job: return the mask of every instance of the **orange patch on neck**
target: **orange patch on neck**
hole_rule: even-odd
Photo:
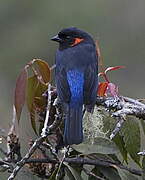
[[[73,44],[70,45],[73,46],[74,46],[78,44],[84,40],[83,38],[75,38],[75,40]]]

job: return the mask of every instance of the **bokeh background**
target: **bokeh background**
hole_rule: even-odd
[[[50,38],[54,35],[61,29],[65,27],[74,26],[85,30],[92,34],[94,38],[99,40],[102,54],[105,67],[122,65],[127,68],[108,73],[110,78],[110,79],[119,86],[120,93],[123,95],[135,98],[145,98],[145,14],[145,0],[131,0],[133,1],[125,0],[64,0],[42,0],[44,1],[36,0],[26,1],[10,0],[1,0],[0,3],[0,127],[7,130],[10,126],[12,115],[12,108],[15,84],[16,83],[16,79],[24,65],[34,58],[40,58],[46,60],[50,65],[54,64],[55,51],[57,47],[56,43],[50,41]],[[24,115],[23,120],[20,125],[24,134],[23,139],[26,142],[31,136],[31,130],[29,126],[28,116]]]

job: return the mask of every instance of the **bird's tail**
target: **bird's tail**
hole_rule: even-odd
[[[70,107],[69,105],[68,111],[66,115],[65,123],[64,134],[64,143],[65,145],[78,144],[82,142],[83,140],[83,130],[82,123],[83,113],[82,111],[83,107],[82,105],[78,107]]]

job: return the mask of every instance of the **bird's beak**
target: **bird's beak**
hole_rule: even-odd
[[[61,40],[58,35],[55,36],[51,38],[52,41],[61,42]]]

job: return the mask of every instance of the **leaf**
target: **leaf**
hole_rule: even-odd
[[[106,94],[107,92],[107,95],[114,96],[112,97],[118,96],[119,92],[118,94],[118,86],[116,86],[116,85],[112,83],[108,83]]]
[[[36,105],[38,109],[45,110],[46,106],[46,97],[42,96],[43,93],[47,90],[48,86],[44,84],[43,85],[40,81],[39,83],[36,90],[35,95],[34,101],[35,105],[35,107]]]
[[[145,134],[145,122],[142,118],[140,122],[141,122],[141,123],[144,134]]]
[[[58,168],[56,168],[52,173],[48,180],[56,180],[56,176],[58,171]]]
[[[39,84],[39,82],[36,75],[32,76],[28,78],[27,89],[26,96],[27,106],[30,113],[32,111],[32,107],[33,105],[36,92],[36,90]]]
[[[98,64],[100,67],[101,71],[104,71],[103,62],[103,58],[101,54],[100,46],[99,45],[99,41],[97,39],[95,45],[96,43],[96,53],[98,56]]]
[[[44,111],[46,106],[46,98],[41,95],[46,91],[47,87],[47,85],[43,84],[40,82],[38,80],[36,75],[33,76],[28,78],[27,89],[26,97],[28,110],[29,110],[31,122],[32,127],[36,134],[37,134],[36,128],[35,117],[35,112],[39,110],[40,111]]]
[[[19,122],[20,118],[23,106],[24,106],[25,100],[26,91],[27,77],[27,72],[25,68],[24,68],[18,77],[17,81],[16,82],[15,92],[14,103],[16,111],[16,115]]]
[[[38,135],[36,127],[35,116],[35,111],[33,107],[30,113],[30,118],[32,127],[36,135]]]
[[[75,179],[71,172],[68,168],[65,168],[65,176],[64,180],[75,180]]]
[[[140,151],[141,141],[140,134],[140,130],[138,122],[133,117],[131,118],[127,118],[121,131],[127,152],[128,152],[133,160],[139,165],[140,165],[140,157],[137,153]]]
[[[142,160],[142,166],[143,170],[142,179],[145,180],[145,155]]]
[[[111,71],[116,70],[121,68],[125,68],[125,66],[117,66],[113,67],[109,67],[105,70],[105,74],[109,71]]]
[[[98,96],[105,96],[106,95],[106,91],[108,86],[108,82],[101,82],[100,84],[99,82],[98,91],[97,92]]]
[[[126,150],[124,141],[122,136],[118,134],[113,138],[113,140],[119,149],[121,154],[122,154],[123,158],[126,162],[127,164],[127,150]]]
[[[91,171],[91,173],[92,173],[97,176],[100,177],[102,177],[102,173],[99,171],[98,167],[95,166]],[[96,180],[96,177],[90,175],[88,178],[88,180]]]
[[[115,168],[111,167],[98,167],[98,169],[107,179],[112,180],[121,180],[121,179],[118,172]]]
[[[64,162],[63,163],[69,170],[73,176],[75,180],[83,180],[80,174],[72,167],[68,164],[69,163]]]
[[[42,76],[43,82],[48,83],[50,81],[51,77],[51,72],[48,64],[44,61],[40,59],[35,59],[34,63],[37,64],[38,69],[41,76]]]
[[[28,78],[27,89],[26,96],[27,106],[30,114],[31,124],[33,129],[36,134],[37,134],[35,119],[35,112],[34,101],[36,93],[37,88],[39,84],[38,80],[36,75],[33,76]]]
[[[107,139],[100,137],[96,138],[95,138],[94,144],[91,143],[91,141],[89,141],[82,143],[78,145],[72,145],[72,146],[75,150],[84,154],[100,153],[103,154],[113,154],[118,153],[118,149],[115,144],[115,143]]]
[[[116,166],[115,166],[121,178],[121,180],[139,180],[138,177],[139,176],[134,175],[127,171],[123,169],[121,169]]]

